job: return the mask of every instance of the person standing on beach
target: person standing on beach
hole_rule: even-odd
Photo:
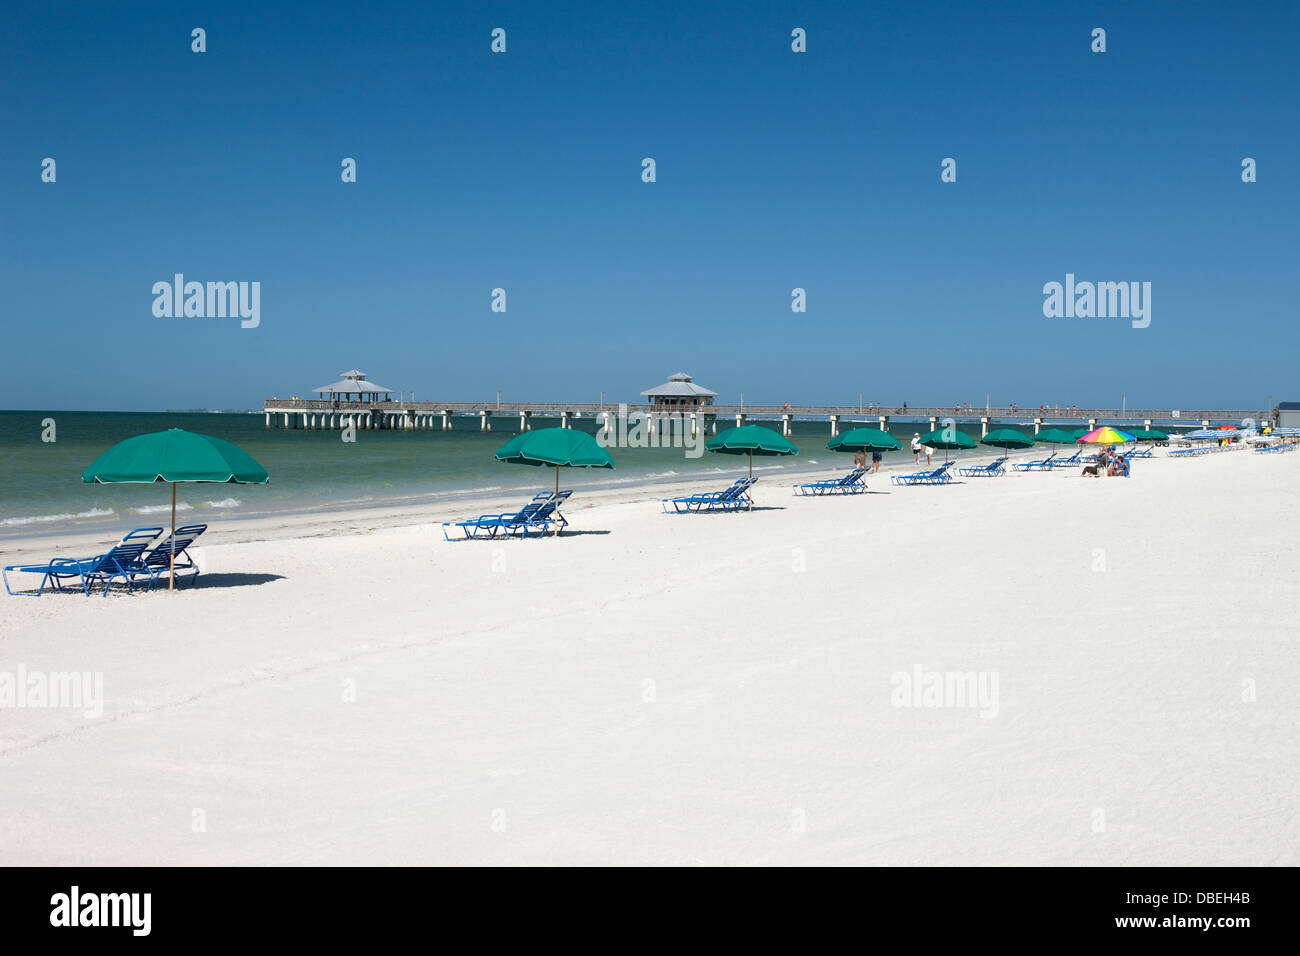
[[[924,445],[924,451],[928,467],[932,463],[931,460],[934,452],[934,448],[928,445]]]
[[[919,464],[921,449],[921,445],[919,433],[915,433],[911,443],[911,449],[913,452],[915,462]]]
[[[855,467],[864,469],[865,470],[867,466],[866,454],[864,450],[859,450],[854,453],[853,460]]]
[[[881,453],[878,451],[874,451],[872,455],[871,473],[878,473],[882,457]]]

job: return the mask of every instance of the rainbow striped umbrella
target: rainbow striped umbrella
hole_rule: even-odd
[[[1101,426],[1079,437],[1077,441],[1081,443],[1089,443],[1111,445],[1127,443],[1136,441],[1133,435],[1110,426]]]

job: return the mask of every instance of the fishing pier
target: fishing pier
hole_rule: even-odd
[[[716,433],[719,429],[754,421],[779,422],[782,435],[790,435],[795,421],[825,420],[833,438],[844,423],[873,425],[887,432],[891,423],[907,423],[928,431],[951,424],[964,430],[979,425],[981,437],[994,425],[1032,426],[1034,435],[1045,425],[1141,424],[1144,428],[1189,426],[1204,428],[1219,424],[1272,423],[1272,413],[1265,410],[1192,409],[1081,409],[998,407],[886,407],[874,405],[745,405],[721,405],[715,403],[718,393],[695,383],[690,375],[679,371],[664,383],[640,393],[648,400],[639,404],[529,402],[451,402],[394,400],[392,388],[369,382],[365,373],[355,369],[343,373],[339,382],[313,389],[322,399],[268,399],[263,403],[266,429],[353,429],[406,431],[453,430],[456,418],[462,420],[458,430],[475,427],[481,432],[491,432],[495,421],[523,432],[531,429],[534,418],[558,421],[561,428],[571,428],[578,419],[593,422],[593,432],[613,432],[619,415],[638,416],[654,434],[676,426],[681,434]]]
[[[782,434],[790,435],[794,422],[824,421],[832,437],[846,425],[882,428],[905,422],[927,432],[951,422],[962,429],[979,427],[981,436],[991,428],[1006,425],[1032,426],[1034,435],[1043,427],[1062,425],[1095,427],[1099,424],[1131,424],[1135,426],[1204,428],[1219,424],[1272,423],[1272,413],[1263,409],[1131,409],[1101,408],[1065,410],[1018,409],[993,407],[961,412],[951,407],[872,407],[856,405],[710,405],[668,407],[658,404],[563,403],[551,402],[472,402],[267,399],[263,406],[267,429],[337,429],[346,428],[406,431],[475,429],[486,433],[496,427],[520,431],[531,430],[534,418],[554,420],[567,429],[578,421],[593,422],[592,431],[614,429],[619,412],[644,416],[651,428],[681,420],[694,434],[756,421],[779,422]]]

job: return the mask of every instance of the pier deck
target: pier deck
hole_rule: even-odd
[[[451,430],[455,417],[477,419],[480,431],[491,431],[494,420],[511,425],[517,418],[519,431],[530,429],[533,417],[558,419],[562,427],[569,427],[575,419],[596,419],[599,427],[610,428],[620,411],[662,418],[681,415],[691,422],[692,430],[702,427],[711,432],[750,420],[781,421],[782,431],[788,434],[794,421],[826,420],[831,435],[838,434],[842,424],[863,424],[887,429],[890,422],[914,422],[932,429],[951,421],[960,426],[980,425],[982,435],[991,424],[1013,424],[1033,428],[1034,434],[1046,424],[1094,425],[1101,424],[1129,424],[1147,427],[1208,427],[1216,424],[1269,423],[1272,417],[1267,410],[1195,409],[1030,409],[994,407],[962,411],[949,407],[922,407],[838,405],[719,405],[670,407],[635,404],[530,402],[340,401],[271,398],[264,401],[265,426],[298,429],[339,429],[351,422],[356,428],[404,430]]]

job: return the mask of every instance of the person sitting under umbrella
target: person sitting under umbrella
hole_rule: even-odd
[[[1108,465],[1109,467],[1110,449],[1108,446],[1099,454],[1096,462],[1092,464],[1084,466],[1080,476],[1084,476],[1097,477],[1102,475],[1104,469],[1109,475]]]

